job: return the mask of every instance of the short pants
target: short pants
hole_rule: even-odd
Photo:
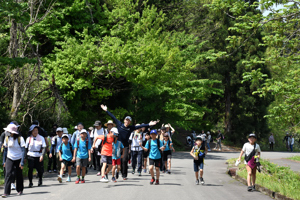
[[[88,163],[88,158],[82,159],[78,157],[76,157],[76,166],[87,167]]]
[[[160,167],[161,165],[161,159],[150,159],[149,157],[149,165],[154,165],[156,167]]]
[[[62,162],[66,167],[72,166],[73,164],[70,159],[70,161],[68,161],[63,159]]]
[[[148,157],[149,155],[149,151],[143,151],[143,157],[144,159]]]
[[[167,160],[172,158],[172,155],[170,150],[166,151],[163,151],[163,161],[167,161]]]
[[[121,165],[121,159],[112,159],[112,164],[113,166],[117,165]]]
[[[112,156],[110,156],[102,155],[101,158],[101,163],[106,163],[110,165],[112,164]]]
[[[203,162],[198,163],[194,162],[194,172],[198,172],[200,168],[201,169],[203,170],[204,164]]]

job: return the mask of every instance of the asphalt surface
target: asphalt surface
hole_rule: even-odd
[[[14,189],[9,197],[11,199],[33,200],[52,199],[68,199],[113,199],[118,198],[123,200],[144,199],[170,199],[174,200],[187,199],[214,199],[230,200],[239,199],[248,200],[258,199],[262,200],[271,198],[259,192],[247,192],[247,187],[241,183],[234,180],[226,174],[227,165],[225,163],[228,158],[237,158],[240,152],[209,152],[205,160],[204,175],[205,185],[195,185],[195,178],[193,170],[193,161],[188,152],[179,152],[173,154],[172,165],[172,174],[161,174],[160,181],[160,185],[149,185],[151,177],[148,173],[143,173],[141,177],[129,173],[128,180],[124,181],[119,179],[117,183],[99,183],[100,177],[96,176],[96,171],[90,169],[88,174],[85,178],[87,183],[81,184],[75,184],[75,171],[73,171],[72,178],[72,182],[68,183],[64,182],[60,184],[57,180],[56,175],[52,174],[50,176],[46,174],[43,182],[44,186],[37,187],[38,180],[34,179],[34,188],[28,188],[28,180],[24,181],[25,187],[23,196],[17,196]],[[299,153],[289,153],[263,152],[261,157],[270,159],[271,161],[292,156],[293,155],[299,155]],[[300,164],[296,162],[289,163],[298,169]],[[3,185],[0,189],[3,195]],[[111,179],[111,174],[108,178]],[[67,180],[64,177],[63,181]]]

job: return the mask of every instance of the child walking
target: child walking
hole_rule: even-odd
[[[199,170],[200,172],[200,181],[202,185],[205,184],[203,177],[203,176],[204,158],[207,153],[207,149],[205,145],[201,136],[197,136],[195,142],[196,144],[192,149],[190,153],[190,154],[194,159],[194,169],[196,180],[196,185],[199,185]]]
[[[166,133],[164,135],[163,145],[165,148],[163,152],[163,160],[166,171],[169,174],[171,174],[171,165],[172,151],[175,152],[175,149],[173,148],[173,144],[170,140],[169,135],[170,134]]]
[[[246,164],[246,168],[248,173],[247,180],[248,188],[246,189],[250,192],[255,190],[256,172],[256,161],[255,157],[257,157],[258,160],[260,157],[261,151],[260,147],[256,142],[257,139],[255,134],[253,133],[251,133],[248,137],[248,142],[244,144],[239,157],[238,160],[239,163],[241,160],[242,155],[245,153],[245,159],[244,163]],[[252,177],[252,181],[251,179]]]
[[[147,151],[143,150],[143,155],[144,163],[143,168],[145,174],[147,171],[147,160],[149,155],[149,151]],[[142,146],[145,146],[147,142],[150,138],[150,133],[148,132],[146,132],[144,137],[145,137],[143,141]]]
[[[124,147],[121,141],[118,141],[118,133],[115,133],[114,143],[112,144],[113,148],[112,157],[112,182],[118,182],[115,180],[119,178],[119,172],[121,168],[121,158],[123,158],[124,152]],[[115,175],[116,173],[116,177],[115,179]]]
[[[75,182],[75,184],[78,184],[81,180],[81,183],[85,183],[85,181],[84,177],[86,173],[86,168],[88,164],[91,160],[91,144],[89,138],[88,140],[87,131],[84,129],[83,128],[80,132],[80,138],[77,139],[77,142],[75,142],[74,148],[74,153],[72,162],[75,162],[76,159],[76,166],[77,178]],[[80,167],[82,170],[82,179],[80,179]]]
[[[150,182],[151,185],[155,182],[155,185],[159,185],[160,170],[161,162],[161,154],[160,150],[164,152],[165,148],[163,145],[162,141],[156,138],[157,134],[157,132],[156,130],[152,130],[150,133],[151,139],[147,141],[147,142],[144,148],[141,143],[140,141],[140,145],[143,149],[143,150],[147,152],[149,149],[149,167],[150,173],[152,178]],[[156,175],[156,182],[155,179],[154,175],[154,171],[153,169],[155,165]]]
[[[59,175],[57,180],[61,183],[62,183],[62,177],[64,173],[64,169],[67,168],[68,168],[68,177],[66,181],[67,182],[71,182],[71,175],[72,171],[71,166],[73,165],[72,161],[73,155],[73,148],[70,142],[69,143],[69,138],[68,134],[63,134],[62,137],[62,143],[59,147],[59,157],[61,162],[61,166],[60,175]]]

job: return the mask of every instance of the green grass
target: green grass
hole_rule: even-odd
[[[282,167],[270,162],[267,160],[262,159],[260,160],[262,167],[262,172],[260,173],[257,172],[256,181],[257,184],[264,186],[264,187],[281,194],[294,199],[300,199],[300,174],[291,170],[289,167]],[[245,165],[242,160],[240,165],[239,166],[238,175],[246,179],[247,179],[247,171]],[[236,160],[237,159],[232,159],[228,160],[229,165],[233,166]]]
[[[295,156],[287,158],[288,159],[296,161],[300,161],[300,156]]]

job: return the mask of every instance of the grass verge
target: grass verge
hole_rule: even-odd
[[[300,161],[300,156],[295,156],[291,157],[287,158],[287,159],[296,161]]]
[[[272,163],[267,160],[262,159],[260,160],[262,167],[262,172],[260,173],[257,172],[256,181],[256,183],[264,187],[281,194],[294,199],[300,199],[300,174],[291,170],[289,167],[285,167],[279,166],[276,164]],[[244,163],[243,160],[239,166],[238,165],[239,171],[238,169],[237,174],[241,177],[245,179],[247,179],[247,171]],[[233,166],[236,160],[237,159],[230,159],[229,161],[228,159],[229,166]]]

